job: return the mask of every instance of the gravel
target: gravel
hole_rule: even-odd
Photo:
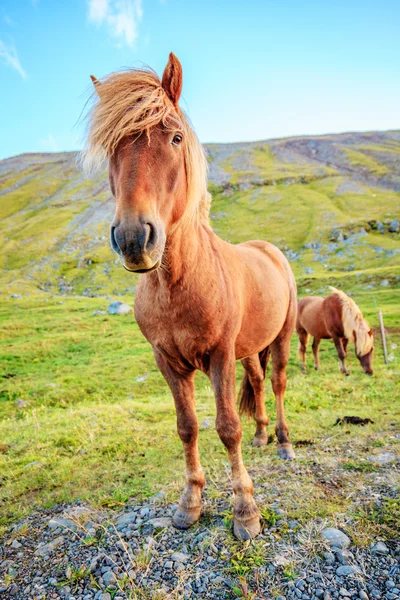
[[[37,511],[10,529],[6,536],[0,571],[1,600],[126,600],[136,596],[142,598],[200,599],[227,600],[234,597],[241,584],[234,564],[240,565],[239,554],[252,547],[235,542],[223,521],[230,505],[224,500],[213,500],[212,512],[215,516],[211,524],[206,518],[189,531],[178,531],[172,526],[171,517],[176,506],[161,504],[165,497],[161,494],[157,499],[126,507],[123,513],[92,509],[81,504]],[[395,600],[399,599],[400,571],[398,564],[400,548],[397,542],[377,540],[368,548],[353,547],[349,537],[337,528],[322,528],[322,540],[332,551],[315,552],[307,558],[308,550],[302,548],[302,526],[298,525],[295,531],[287,527],[284,535],[276,536],[277,527],[266,527],[255,543],[265,551],[264,559],[246,573],[247,586],[255,591],[254,600],[270,599],[273,590],[279,590],[283,600],[300,600],[371,599]],[[295,581],[288,579],[285,570],[294,558],[298,561]],[[89,529],[94,534],[87,542]],[[286,516],[279,514],[283,524]]]

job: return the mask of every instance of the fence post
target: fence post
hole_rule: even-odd
[[[387,349],[385,331],[382,312],[383,311],[379,310],[378,313],[381,334],[384,356],[384,360],[386,365],[388,364]]]

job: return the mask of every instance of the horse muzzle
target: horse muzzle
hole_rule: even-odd
[[[126,270],[133,272],[144,273],[157,269],[160,265],[165,246],[165,233],[163,228],[159,223],[147,218],[140,218],[134,223],[127,225],[119,223],[113,223],[110,232],[110,240],[112,248],[119,256],[122,264]]]

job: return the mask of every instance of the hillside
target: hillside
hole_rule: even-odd
[[[347,271],[349,279],[364,286],[395,285],[399,280],[397,275],[400,258],[399,237],[400,193],[400,131],[300,137],[247,143],[208,145],[210,189],[213,195],[211,218],[215,231],[225,239],[238,242],[251,238],[267,239],[283,249],[291,262],[300,286],[313,286],[318,282],[333,283]],[[113,214],[113,203],[105,174],[90,180],[77,168],[75,153],[27,154],[0,161],[0,258],[1,280],[10,293],[28,293],[31,288],[57,293],[96,296],[107,294],[128,294],[134,290],[136,276],[127,277],[109,248],[108,230]]]

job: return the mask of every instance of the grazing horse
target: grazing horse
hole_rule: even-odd
[[[306,370],[305,356],[309,335],[314,337],[312,347],[314,358],[314,367],[318,370],[320,365],[319,360],[319,346],[321,339],[332,339],[335,345],[340,362],[340,369],[342,373],[349,375],[345,362],[348,342],[352,341],[355,345],[355,352],[365,373],[372,375],[373,332],[369,327],[359,308],[353,300],[343,292],[330,286],[333,293],[325,299],[321,297],[306,297],[299,301],[296,328],[299,338],[299,357],[302,362],[302,370]]]
[[[140,273],[135,302],[135,317],[142,332],[152,346],[157,364],[172,391],[177,415],[177,430],[183,444],[186,463],[186,486],[173,519],[176,528],[188,528],[200,518],[201,492],[205,482],[198,449],[198,426],[195,409],[194,374],[201,369],[209,378],[216,398],[216,429],[227,450],[231,466],[234,497],[234,534],[240,539],[249,539],[260,532],[260,516],[253,497],[253,485],[243,462],[241,450],[242,428],[235,405],[235,361],[240,358],[245,370],[241,396],[241,410],[256,417],[255,445],[262,446],[268,443],[266,428],[268,423],[263,396],[263,385],[268,354],[272,356],[272,387],[276,398],[278,455],[286,460],[294,457],[284,413],[284,397],[290,341],[295,325],[297,308],[296,285],[289,263],[281,252],[267,241],[255,241],[232,245],[219,238],[212,230],[209,223],[210,196],[207,190],[207,166],[205,154],[187,118],[178,105],[182,87],[182,67],[175,55],[171,53],[161,81],[152,70],[134,69],[109,75],[101,81],[92,76],[98,99],[90,114],[87,146],[82,159],[91,168],[108,158],[110,187],[116,201],[116,212],[111,228],[111,244],[127,271]]]

